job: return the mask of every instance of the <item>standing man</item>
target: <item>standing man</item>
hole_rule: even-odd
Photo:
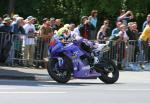
[[[96,38],[96,36],[97,32],[96,34],[97,24],[97,19],[98,11],[96,10],[92,10],[91,12],[91,16],[89,16],[89,20],[91,25],[90,35],[90,39],[93,40],[97,39]]]
[[[129,21],[130,19],[131,21],[134,17],[133,13],[131,12],[133,11],[128,11],[126,12],[125,10],[121,10],[120,15],[117,19],[117,21],[119,21],[123,23],[123,24],[127,26],[127,25]]]
[[[111,33],[109,33],[110,29],[109,24],[109,20],[104,20],[104,22],[99,31],[97,34],[97,38],[98,42],[100,39],[103,43],[104,41],[105,43],[106,39],[107,41],[110,36],[109,34]]]
[[[119,69],[122,69],[122,66],[125,66],[126,62],[125,60],[126,60],[125,54],[126,52],[126,46],[127,42],[129,39],[128,34],[127,36],[126,29],[127,29],[125,25],[123,24],[121,24],[119,28],[120,32],[119,30],[118,34],[115,34],[110,37],[110,41],[111,41],[109,44],[109,45],[111,48],[113,52],[114,53],[116,54],[111,56],[114,58],[116,58],[116,59],[118,63],[117,64]]]
[[[150,22],[150,14],[148,14],[147,17],[146,21],[143,23],[142,30],[142,32],[148,23],[149,20]]]
[[[60,19],[56,19],[54,18],[55,21],[52,22],[55,24],[53,24],[52,28],[54,32],[58,31],[62,26],[62,20]],[[52,17],[51,20],[52,21]]]
[[[9,65],[13,65],[14,61],[18,64],[19,62],[19,60],[14,60],[14,58],[21,59],[22,47],[22,41],[21,34],[25,34],[25,31],[23,27],[24,23],[23,18],[22,17],[18,17],[16,21],[12,24],[11,25],[12,27],[11,32],[13,33],[12,37],[13,36],[12,42],[13,41],[10,52],[9,51],[9,56],[7,60],[7,64]]]
[[[15,15],[14,14],[12,18],[13,20],[12,25],[16,23],[17,19],[19,16],[20,15],[16,14]]]
[[[53,31],[51,27],[49,26],[51,26],[51,22],[48,20],[46,21],[45,21],[41,27],[40,26],[39,33],[41,37],[41,42],[42,46],[40,47],[41,51],[40,49],[41,53],[41,58],[40,59],[46,60],[46,59],[48,56],[48,49],[49,43],[53,35]],[[46,62],[44,67],[46,68],[47,66]]]
[[[3,19],[1,26],[0,24],[0,32],[9,33],[11,33],[11,29],[12,29],[11,25],[12,21],[11,18],[7,17],[5,19],[4,17],[4,21]]]
[[[3,19],[4,18],[0,17],[0,26],[2,23]]]
[[[25,43],[24,58],[27,60],[29,60],[28,63],[29,66],[33,66],[33,62],[35,49],[35,44],[34,33],[36,32],[35,27],[33,24],[34,20],[35,19],[31,16],[27,17],[27,22],[23,27],[25,31],[26,36],[25,39]]]
[[[122,22],[116,22],[116,28],[113,29],[111,35],[112,36],[113,36],[117,35],[120,31],[120,27],[122,24]]]
[[[79,26],[79,31],[81,36],[86,39],[90,39],[90,31],[91,25],[89,21],[87,16],[83,16],[81,19],[81,24]]]
[[[7,59],[9,55],[9,52],[11,48],[12,42],[11,44],[12,36],[10,35],[12,27],[11,26],[12,21],[11,18],[7,17],[5,18],[4,19],[1,25],[0,26],[0,33],[1,31],[0,38],[0,62],[3,62],[4,63]]]
[[[149,52],[148,51],[150,50],[148,50],[150,47],[149,48],[150,38],[150,20],[149,22],[148,20],[147,25],[144,30],[140,36],[139,41],[140,39],[141,47],[144,47],[139,50],[143,50],[142,49],[144,50],[145,58],[146,60],[150,60]]]

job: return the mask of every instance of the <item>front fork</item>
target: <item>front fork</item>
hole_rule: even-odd
[[[59,57],[57,58],[59,67],[63,66],[64,65],[64,61],[63,58]]]

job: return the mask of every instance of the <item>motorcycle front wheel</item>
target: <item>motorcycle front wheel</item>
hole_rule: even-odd
[[[62,66],[60,67],[57,59],[50,59],[48,63],[48,69],[47,67],[48,72],[52,79],[59,83],[66,83],[70,80],[71,76],[71,66],[72,68],[70,61],[67,57],[63,57],[64,62]]]
[[[103,69],[103,70],[98,71],[102,74],[101,75],[99,78],[100,80],[107,84],[112,84],[116,82],[119,78],[119,71],[115,63],[111,60],[107,59],[108,60],[103,60],[102,63],[103,63],[103,67],[99,67]]]

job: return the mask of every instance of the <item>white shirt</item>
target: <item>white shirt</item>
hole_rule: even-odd
[[[118,33],[118,36],[122,37],[123,35],[123,41],[127,42],[129,39],[129,38],[126,32],[124,31],[125,32],[121,31]]]
[[[80,36],[79,28],[77,27],[72,31],[71,32],[71,37],[76,40],[79,40],[83,37]]]
[[[35,26],[32,24],[25,24],[23,27],[25,31],[25,33],[28,37],[29,34],[31,34],[35,33],[36,29],[35,31]],[[32,38],[25,37],[25,45],[31,45],[35,44],[35,40],[36,39]]]
[[[74,29],[74,33],[78,34],[79,36],[80,34],[79,27],[77,27]]]

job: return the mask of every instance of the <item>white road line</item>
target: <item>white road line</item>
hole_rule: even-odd
[[[150,89],[107,89],[107,91],[150,91]]]
[[[26,91],[20,92],[22,91],[18,92],[0,92],[0,94],[64,94],[68,92],[30,92]]]
[[[0,90],[13,90],[17,88],[12,88],[4,87],[0,87]]]

